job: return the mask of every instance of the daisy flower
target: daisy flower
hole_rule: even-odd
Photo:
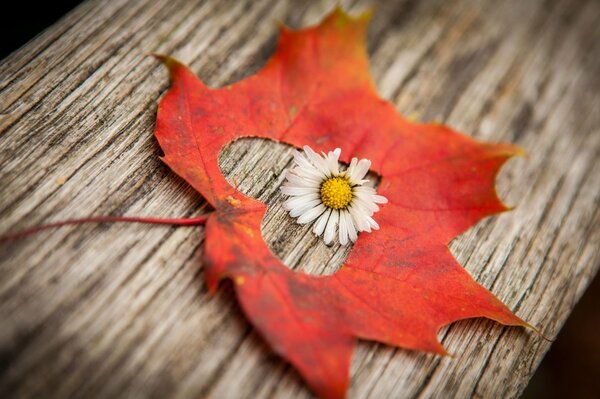
[[[282,193],[291,197],[283,203],[284,209],[288,211],[291,217],[297,218],[297,223],[306,224],[314,221],[313,232],[318,236],[323,235],[325,243],[329,245],[333,241],[337,231],[339,242],[345,246],[349,240],[353,242],[357,239],[358,232],[376,230],[380,227],[371,216],[380,209],[377,204],[387,204],[387,199],[381,195],[377,195],[375,189],[363,184],[369,181],[364,179],[371,165],[370,160],[353,158],[347,169],[342,170],[338,161],[342,150],[338,148],[326,154],[319,155],[308,146],[304,146],[304,153],[297,151],[293,152],[295,166],[286,172],[286,181],[281,188]]]

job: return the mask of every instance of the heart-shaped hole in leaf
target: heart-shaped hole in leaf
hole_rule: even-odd
[[[312,232],[313,222],[302,226],[283,209],[282,204],[287,197],[279,189],[285,180],[284,172],[294,166],[292,153],[295,148],[289,145],[259,138],[242,138],[226,145],[219,154],[219,165],[224,176],[231,185],[241,192],[266,204],[268,208],[261,224],[261,234],[271,250],[290,269],[314,275],[332,275],[339,269],[346,259],[352,247],[352,243],[342,246],[335,240],[333,245],[326,245],[322,237],[318,237]],[[380,177],[372,171],[367,176],[372,186],[376,187]]]

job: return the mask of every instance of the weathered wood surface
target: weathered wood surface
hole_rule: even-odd
[[[440,120],[483,140],[515,142],[527,149],[530,158],[511,161],[499,178],[500,195],[517,210],[486,220],[452,242],[452,250],[468,271],[517,313],[553,338],[598,269],[600,256],[600,111],[600,4],[596,1],[406,1],[379,3],[368,35],[372,69],[380,91],[402,112],[424,120]],[[179,217],[204,213],[203,200],[159,161],[160,150],[152,136],[157,101],[169,85],[166,71],[147,53],[169,53],[189,64],[206,82],[217,87],[255,72],[274,49],[277,19],[296,27],[317,22],[334,5],[330,2],[230,1],[88,1],[0,64],[0,233],[63,218],[104,214]],[[202,229],[117,224],[68,227],[0,247],[0,396],[97,397],[308,397],[312,395],[293,369],[273,354],[244,320],[228,289],[209,297],[202,278]],[[363,342],[356,346],[349,397],[515,397],[522,391],[550,344],[533,333],[479,319],[454,324],[439,333],[453,357],[444,358]],[[324,264],[312,273],[333,273],[346,255],[343,249],[325,246],[285,216],[280,207],[281,170],[289,165],[290,149],[270,142],[240,141],[224,150],[222,169],[240,188],[270,204],[263,231],[275,252],[291,267],[306,270],[304,265]],[[351,10],[363,10],[367,3],[345,4]]]

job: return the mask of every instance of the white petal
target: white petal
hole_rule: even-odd
[[[367,215],[362,212],[360,208],[354,204],[348,208],[350,214],[358,231],[366,231],[370,232],[371,230],[369,222],[366,217]]]
[[[357,193],[352,200],[352,202],[362,207],[366,210],[367,210],[369,215],[371,215],[376,212],[379,211],[379,208],[372,200],[369,195],[362,195],[358,193]]]
[[[339,241],[341,245],[346,245],[348,242],[347,224],[344,216],[345,212],[343,211],[339,211],[340,214],[339,219],[339,229],[338,233]]]
[[[318,193],[319,192],[317,188],[309,187],[301,187],[289,186],[285,185],[281,187],[281,192],[284,194],[292,196],[296,196],[309,194]]]
[[[373,195],[373,200],[375,203],[384,204],[388,203],[388,199],[386,197],[379,195]]]
[[[339,157],[341,154],[341,150],[340,148],[336,148],[335,150],[328,153],[326,159],[328,166],[330,173],[335,176],[339,174]]]
[[[367,159],[361,159],[353,170],[353,172],[351,176],[350,177],[351,182],[357,185],[359,181],[363,179],[368,172],[371,165],[371,161]]]
[[[372,229],[377,230],[379,230],[380,226],[378,224],[371,216],[367,216],[367,218]]]
[[[304,214],[321,204],[321,199],[316,199],[318,200],[313,200],[302,204],[291,209],[289,213],[291,217],[298,217]]]
[[[312,166],[310,163],[306,158],[300,151],[296,150],[294,150],[292,154],[295,162],[299,167],[305,167]]]
[[[329,245],[332,242],[335,235],[337,225],[339,216],[339,212],[335,211],[332,210],[331,214],[326,226],[324,234],[324,240],[325,244]]]
[[[314,225],[313,230],[313,231],[317,236],[321,236],[323,233],[327,224],[327,223],[332,211],[331,209],[328,209],[320,216]]]
[[[312,221],[321,215],[326,209],[324,205],[321,204],[309,210],[303,214],[297,219],[297,223],[301,224],[305,224],[310,222]]]
[[[306,156],[302,153],[298,151],[293,152],[294,159],[298,167],[294,169],[298,173],[302,172],[302,173],[314,175],[318,176],[322,178],[326,178],[328,176],[318,168],[314,166]]]
[[[339,158],[341,154],[341,148],[336,148],[332,153],[336,162],[339,162]]]
[[[346,224],[348,235],[351,241],[355,242],[357,238],[357,231],[352,217],[348,210],[346,210],[342,212],[343,217],[346,219]]]
[[[352,177],[354,173],[358,160],[356,157],[353,157],[347,169],[346,170],[346,175],[354,184]]]
[[[301,196],[295,196],[290,198],[283,202],[283,208],[288,211],[310,201],[317,200],[315,199],[320,200],[320,195],[316,193],[314,194],[309,194]]]
[[[327,176],[317,169],[311,164],[309,162],[309,166],[297,166],[291,170],[291,173],[295,174],[302,177],[309,177],[316,180],[321,181],[327,178]]]
[[[310,161],[319,171],[323,172],[326,176],[330,176],[330,172],[326,162],[321,156],[312,150],[309,146],[306,145],[303,147],[306,155]]]
[[[359,193],[374,195],[376,192],[374,188],[373,187],[365,186],[361,186],[363,185],[354,188],[354,192]]]
[[[321,186],[320,185],[315,179],[313,182],[313,180],[294,175],[288,175],[287,177],[287,181],[284,186],[291,187],[309,187],[317,189]]]

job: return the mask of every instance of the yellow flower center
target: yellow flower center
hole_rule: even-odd
[[[344,209],[349,205],[353,197],[351,184],[347,178],[343,177],[331,177],[321,184],[320,194],[322,202],[326,207],[337,209]]]

